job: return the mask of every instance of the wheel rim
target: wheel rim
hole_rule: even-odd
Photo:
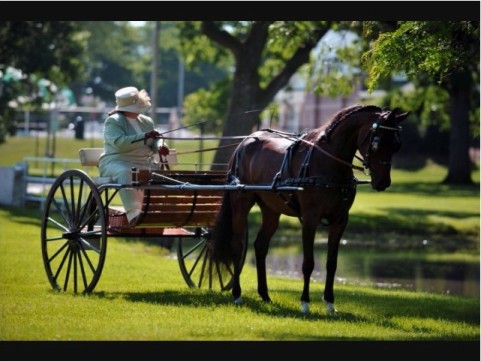
[[[96,186],[89,176],[85,172],[78,170],[70,170],[61,174],[53,184],[46,199],[44,214],[41,229],[41,245],[44,264],[48,279],[54,289],[61,291],[67,291],[87,293],[92,291],[95,287],[101,274],[105,259],[107,242],[105,223],[105,213],[101,198]]]
[[[188,286],[194,288],[226,291],[232,289],[233,275],[233,264],[227,265],[222,263],[213,261],[210,239],[210,230],[206,229],[202,229],[198,237],[183,237],[178,239],[177,255],[181,272]],[[241,265],[241,270],[244,263],[247,251],[247,231],[244,244]]]

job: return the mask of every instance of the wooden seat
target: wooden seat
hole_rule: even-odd
[[[209,226],[214,225],[215,219],[222,203],[223,191],[201,190],[203,191],[167,190],[144,190],[143,212],[138,226],[145,227],[186,227]]]
[[[138,227],[206,227],[214,225],[216,216],[221,206],[224,192],[223,190],[213,190],[207,189],[201,190],[167,189],[155,188],[157,189],[145,189],[142,210],[142,214]],[[167,170],[155,172],[167,178],[152,178],[148,171],[141,170],[137,176],[141,185],[172,184],[170,180],[174,180],[178,182],[187,182],[191,184],[204,185],[220,185],[225,184],[225,171],[183,171]]]

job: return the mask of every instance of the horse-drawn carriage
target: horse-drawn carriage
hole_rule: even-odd
[[[274,190],[281,191],[302,189],[298,187],[284,187],[237,185],[226,184],[226,172],[217,170],[175,170],[177,156],[174,148],[168,156],[169,169],[133,170],[133,184],[117,184],[109,177],[90,177],[86,171],[78,169],[67,170],[58,177],[52,186],[46,200],[41,236],[43,258],[48,278],[53,288],[58,290],[88,293],[94,290],[102,272],[106,255],[108,237],[173,238],[177,240],[177,253],[180,270],[188,286],[193,287],[225,290],[230,289],[233,270],[213,261],[209,242],[216,217],[222,203],[224,191]],[[124,210],[116,194],[123,188],[143,189],[144,193],[141,217],[135,227],[129,226]],[[86,148],[78,150],[82,166],[97,166],[103,148]],[[244,247],[244,259],[248,247]]]
[[[267,129],[255,132],[245,137],[236,148],[226,171],[169,169],[133,170],[133,184],[118,184],[104,178],[91,178],[85,171],[77,169],[67,170],[59,176],[52,186],[46,200],[41,229],[42,254],[47,276],[53,288],[58,290],[89,293],[94,290],[100,278],[106,255],[108,237],[139,237],[176,238],[178,262],[185,281],[191,287],[231,290],[235,303],[241,302],[240,276],[247,252],[247,215],[255,203],[260,207],[263,223],[254,243],[259,295],[265,301],[270,301],[267,286],[265,261],[271,238],[278,227],[280,214],[298,217],[302,226],[304,288],[301,297],[302,312],[308,312],[310,276],[314,268],[313,245],[317,226],[323,221],[328,230],[328,252],[326,281],[324,295],[328,311],[334,311],[334,293],[333,288],[339,242],[347,224],[349,211],[355,198],[358,183],[370,183],[373,189],[381,191],[390,186],[391,157],[401,146],[399,123],[408,115],[397,110],[383,112],[379,107],[355,105],[342,110],[323,126],[303,134],[288,133]],[[142,215],[135,227],[129,227],[123,208],[115,202],[117,193],[121,188],[138,188],[144,191]],[[84,150],[80,152],[83,165],[96,165],[100,150]],[[353,176],[353,170],[369,171],[372,180],[362,182]],[[352,164],[355,157],[360,159],[362,166]]]

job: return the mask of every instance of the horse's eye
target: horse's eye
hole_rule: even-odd
[[[372,151],[375,152],[379,149],[380,138],[379,136],[375,136],[373,139],[371,147]]]

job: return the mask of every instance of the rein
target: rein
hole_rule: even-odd
[[[337,157],[328,152],[316,144],[300,137],[292,138],[294,137],[290,134],[271,129],[265,129],[266,131],[277,134],[286,139],[292,140],[295,141],[300,141],[308,145],[317,149],[329,157],[353,169],[354,169],[365,172],[365,168],[360,166],[355,165]],[[356,158],[363,162],[365,161],[356,155],[355,156]]]
[[[333,155],[325,150],[315,143],[306,140],[302,137],[298,136],[294,138],[292,134],[279,131],[271,129],[263,129],[266,131],[277,134],[282,137],[289,140],[294,141],[299,141],[319,150],[324,154],[340,163],[345,165],[350,168],[361,171],[365,174],[370,175],[365,171],[370,169],[370,154],[374,148],[375,151],[378,147],[379,141],[379,137],[376,136],[376,131],[379,129],[394,131],[399,131],[402,129],[399,126],[395,127],[387,126],[379,124],[389,113],[382,113],[379,119],[372,124],[370,132],[363,142],[364,143],[368,138],[370,143],[368,151],[364,159],[355,154],[354,157],[363,163],[362,167],[348,162]]]

